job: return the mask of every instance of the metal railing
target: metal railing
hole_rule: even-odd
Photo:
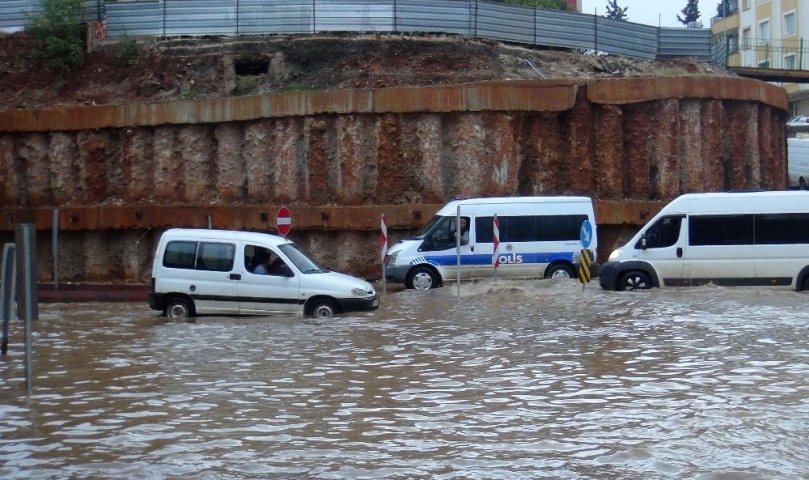
[[[802,40],[776,40],[742,39],[738,41],[726,41],[718,43],[715,47],[715,53],[720,54],[716,58],[718,64],[728,67],[741,67],[792,70],[804,70],[809,69],[809,42]]]
[[[84,0],[100,2],[108,36],[139,35],[167,36],[194,35],[309,34],[327,32],[383,32],[404,33],[417,32],[457,34],[532,45],[596,51],[646,59],[664,59],[682,57],[695,57],[704,61],[712,61],[711,34],[708,29],[663,28],[610,19],[593,15],[476,0],[148,0],[104,3],[99,0]],[[34,11],[40,0],[1,0],[0,5],[0,19],[4,18],[7,3],[13,3],[18,10]],[[10,21],[0,22],[0,28],[8,28]]]

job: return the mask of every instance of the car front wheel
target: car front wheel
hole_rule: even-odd
[[[618,285],[618,290],[627,291],[645,290],[652,287],[651,280],[648,274],[642,271],[632,271],[623,275]]]
[[[418,290],[425,290],[438,287],[438,280],[437,275],[431,268],[422,266],[414,269],[414,270],[411,274],[407,283],[407,287]]]

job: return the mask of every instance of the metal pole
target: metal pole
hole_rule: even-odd
[[[455,223],[456,231],[456,276],[457,294],[458,298],[460,298],[461,264],[461,259],[460,250],[461,240],[460,223],[461,207],[462,206],[458,205],[456,215],[456,225]]]
[[[15,284],[16,280],[15,269],[15,244],[4,244],[3,256],[0,262],[0,293],[0,319],[3,323],[2,328],[2,347],[0,353],[3,355],[7,355],[9,322],[11,317],[11,305],[15,297]]]
[[[163,7],[164,5],[163,12],[163,37],[167,36],[166,35],[166,18],[167,4],[169,0],[163,0]]]
[[[393,5],[393,30],[394,32],[398,32],[397,23],[397,0],[394,0]]]
[[[236,36],[240,35],[239,34],[239,0],[236,0]]]
[[[211,215],[206,215],[207,222],[207,226],[209,230],[212,229],[212,219]]]
[[[57,207],[53,212],[52,237],[53,272],[54,291],[58,291],[58,267],[59,259],[58,240],[59,218],[59,210]]]
[[[24,260],[24,276],[23,280],[26,291],[25,298],[25,367],[26,385],[29,395],[32,394],[33,384],[32,380],[33,374],[32,351],[32,322],[34,318],[34,294],[32,291],[33,272],[32,265],[32,243],[31,231],[33,228],[33,224],[25,224],[22,226],[23,238]]]

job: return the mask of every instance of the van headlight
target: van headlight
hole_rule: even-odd
[[[624,250],[623,248],[619,248],[619,249],[614,250],[610,255],[608,259],[610,261],[614,261],[618,259],[622,254]]]
[[[368,295],[368,294],[369,293],[362,289],[358,288],[353,288],[351,291],[352,295],[359,297],[364,297]]]

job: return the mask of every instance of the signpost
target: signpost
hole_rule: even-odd
[[[585,290],[586,284],[590,282],[591,275],[590,268],[591,261],[590,257],[589,248],[593,240],[593,228],[589,220],[585,220],[582,224],[580,234],[580,239],[582,247],[580,254],[580,258],[578,271],[583,291]]]
[[[277,212],[276,221],[276,227],[279,234],[284,237],[290,232],[291,228],[291,212],[286,206],[282,206]]]
[[[385,266],[388,249],[388,241],[387,226],[386,221],[385,214],[381,214],[381,221],[380,244],[381,251],[382,273],[383,295],[386,295],[386,268]]]

